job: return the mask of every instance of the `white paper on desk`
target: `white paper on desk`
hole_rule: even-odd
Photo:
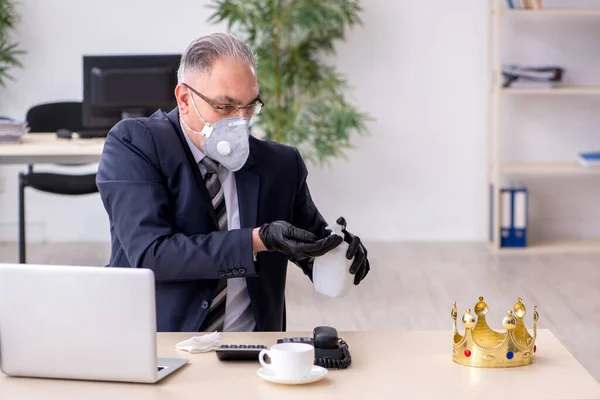
[[[199,353],[211,351],[215,349],[218,345],[220,336],[220,332],[213,332],[213,333],[197,336],[188,339],[176,344],[176,349],[187,351],[191,353]]]

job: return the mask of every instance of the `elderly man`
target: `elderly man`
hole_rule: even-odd
[[[357,285],[370,270],[366,250],[358,238],[346,231],[344,239],[326,230],[327,224],[312,201],[306,181],[307,170],[299,153],[295,148],[272,142],[259,140],[249,135],[249,119],[263,107],[256,75],[256,60],[249,47],[232,34],[218,33],[199,38],[191,43],[182,55],[175,92],[178,106],[167,114],[160,109],[148,118],[125,119],[114,126],[108,135],[97,175],[97,185],[110,222],[112,249],[109,266],[151,268],[156,276],[157,331],[285,331],[285,306],[284,295],[287,263],[290,259],[311,278],[313,259],[335,248],[345,239],[350,245],[346,257],[354,260],[350,269]]]

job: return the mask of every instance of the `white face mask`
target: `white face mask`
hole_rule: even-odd
[[[190,128],[180,116],[180,120],[191,133],[202,135],[205,139],[204,144],[206,156],[222,165],[227,169],[234,172],[239,170],[243,167],[247,160],[249,155],[249,119],[244,117],[232,117],[221,120],[212,125],[204,120],[196,106],[195,101],[190,93],[193,106],[200,119],[205,123],[204,128],[199,132]]]

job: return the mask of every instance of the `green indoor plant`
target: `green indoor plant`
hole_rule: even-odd
[[[258,57],[258,75],[261,96],[265,103],[265,107],[254,123],[254,127],[262,131],[265,138],[296,146],[306,158],[321,164],[331,157],[345,156],[343,150],[351,147],[350,139],[353,133],[364,134],[367,130],[365,124],[369,117],[347,102],[345,95],[348,85],[344,77],[332,67],[323,62],[322,56],[334,54],[334,41],[344,39],[347,29],[362,22],[358,14],[362,9],[356,0],[213,0],[209,7],[215,10],[208,21],[227,23],[230,30],[246,41]]]
[[[24,52],[18,48],[18,43],[11,37],[16,29],[16,25],[19,19],[18,15],[15,8],[15,3],[10,0],[0,0],[0,86],[5,87],[8,79],[14,79],[9,73],[9,70],[14,67],[23,67],[17,56],[24,54]]]

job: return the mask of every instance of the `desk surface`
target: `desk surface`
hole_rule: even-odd
[[[0,374],[0,398],[25,400],[54,398],[85,400],[106,399],[198,399],[202,398],[245,399],[295,399],[328,398],[357,399],[380,398],[432,399],[436,398],[467,399],[600,399],[600,386],[548,330],[538,330],[536,362],[529,366],[505,369],[479,369],[454,364],[451,359],[451,345],[452,335],[450,331],[368,332],[341,332],[340,336],[348,342],[353,360],[351,367],[345,370],[330,370],[328,376],[316,383],[296,386],[279,385],[263,381],[256,373],[260,365],[256,362],[220,362],[214,353],[191,354],[175,349],[175,344],[194,335],[189,333],[162,333],[158,335],[158,352],[160,357],[184,357],[190,360],[188,364],[157,384],[138,384],[22,378],[13,378]],[[220,338],[223,344],[263,344],[270,346],[279,338],[286,336],[308,336],[308,332],[288,333],[226,333]]]
[[[102,152],[105,140],[104,138],[79,139],[62,139],[57,137],[55,133],[30,133],[22,136],[22,143],[10,144],[0,144],[0,164],[29,164],[42,163],[75,164],[99,162]]]

